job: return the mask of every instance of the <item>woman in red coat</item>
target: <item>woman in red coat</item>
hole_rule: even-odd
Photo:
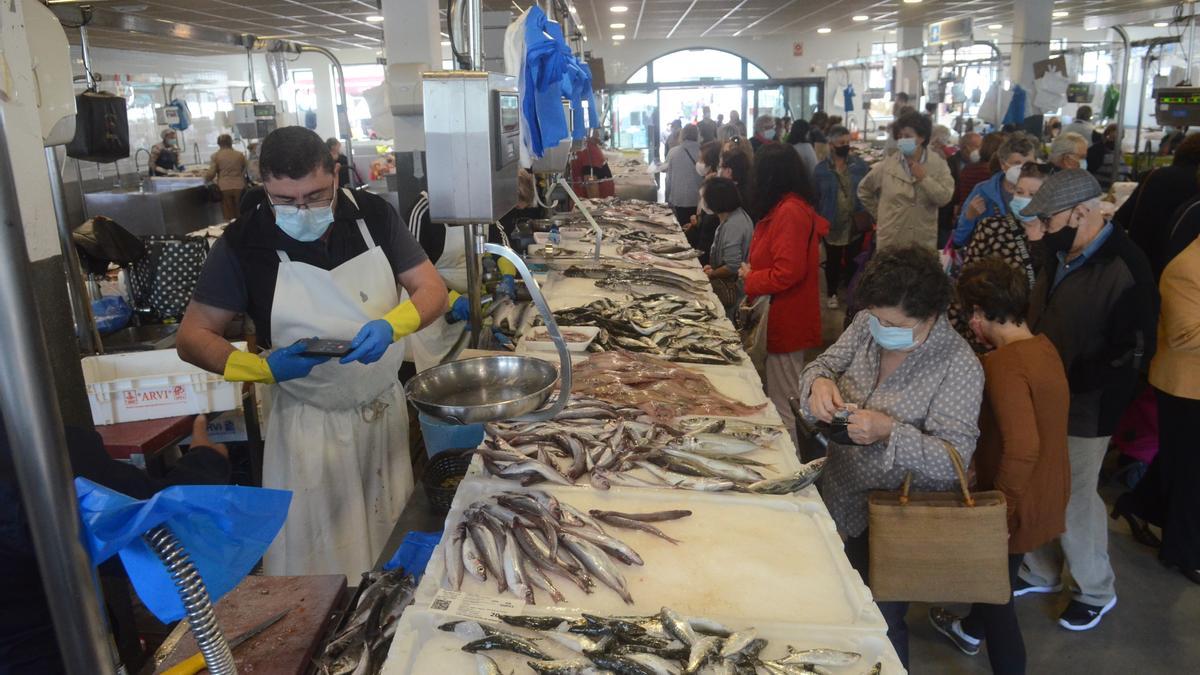
[[[795,443],[795,421],[788,402],[789,397],[799,395],[799,377],[804,364],[804,349],[822,347],[819,283],[819,241],[829,230],[829,224],[813,207],[815,190],[798,154],[790,146],[774,144],[761,148],[755,159],[756,188],[755,205],[759,218],[751,241],[748,264],[744,262],[739,273],[744,280],[745,294],[752,302],[756,296],[770,296],[767,331],[766,392],[778,411]]]

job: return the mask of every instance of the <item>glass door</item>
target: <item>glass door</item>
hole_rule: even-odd
[[[656,146],[660,135],[658,120],[658,92],[641,92],[631,91],[617,93],[612,96],[612,120],[613,136],[611,144],[613,148],[642,150],[644,159],[650,162],[650,149]]]

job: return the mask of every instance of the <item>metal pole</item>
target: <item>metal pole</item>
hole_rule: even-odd
[[[483,226],[478,224],[471,224],[463,229],[465,239],[466,255],[466,264],[468,283],[468,298],[470,309],[469,325],[470,329],[470,346],[476,349],[480,348],[482,343],[482,256],[485,239]]]
[[[468,10],[468,33],[469,39],[468,52],[471,63],[471,69],[477,71],[485,70],[483,58],[482,37],[482,15],[481,0],[468,0],[467,4]]]
[[[5,420],[15,468],[63,663],[69,673],[113,673],[112,662],[89,559],[81,543],[77,502],[58,403],[47,373],[51,372],[46,343],[33,299],[30,267],[9,152],[4,117],[0,111],[0,212],[4,218],[0,231],[0,276],[0,342],[6,346],[0,358],[0,412]]]
[[[1146,86],[1148,77],[1153,83],[1152,75],[1149,70],[1152,63],[1156,60],[1153,56],[1153,51],[1156,45],[1150,45],[1145,56],[1142,61],[1141,78],[1138,93],[1139,98],[1137,120],[1135,130],[1135,141],[1133,151],[1133,164],[1132,169],[1135,176],[1139,167],[1140,149],[1140,141],[1146,96]],[[1122,148],[1118,145],[1115,149],[1114,163],[1117,168],[1114,171],[1114,182],[1117,176],[1123,152]]]
[[[251,46],[247,47],[246,52],[248,68],[249,85],[251,96],[250,100],[256,102],[258,101],[255,77],[255,70],[252,55],[252,46],[253,42],[249,42]]]
[[[1117,135],[1115,149],[1118,161],[1114,162],[1112,169],[1112,181],[1116,182],[1119,176],[1119,171],[1125,123],[1125,117],[1128,87],[1129,70],[1131,58],[1131,48],[1129,36],[1125,29],[1121,26],[1114,26],[1113,30],[1120,36],[1123,44],[1123,51],[1121,81],[1121,89],[1118,107],[1118,117],[1116,131]]]
[[[100,353],[102,349],[100,338],[93,317],[82,277],[79,258],[71,238],[71,227],[68,221],[66,201],[55,147],[46,147],[45,152],[51,189],[67,281],[68,297],[72,311],[74,327],[81,349],[85,353]]]
[[[88,89],[95,89],[96,83],[91,66],[90,49],[90,45],[86,23],[79,25],[81,55]],[[84,16],[86,20],[88,14],[90,14],[90,9]]]
[[[330,51],[322,47],[309,45],[300,45],[299,52],[310,52],[322,54],[330,60],[336,73],[341,103],[338,107],[339,113],[339,126],[341,122],[341,114],[348,111],[348,100],[344,72],[339,59]],[[352,129],[346,127],[344,137],[347,160],[350,165],[349,180],[351,190],[355,187],[354,155],[352,138],[353,134]]]

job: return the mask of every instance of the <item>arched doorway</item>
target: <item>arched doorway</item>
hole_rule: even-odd
[[[703,107],[708,106],[714,119],[728,119],[731,111],[736,111],[744,122],[765,114],[808,119],[823,99],[823,80],[819,78],[801,79],[775,79],[753,61],[733,52],[709,48],[693,48],[672,51],[654,58],[633,73],[624,84],[610,86],[612,101],[610,122],[613,132],[613,146],[625,149],[642,149],[650,162],[660,157],[664,132],[672,120],[679,119],[686,123],[700,120]]]

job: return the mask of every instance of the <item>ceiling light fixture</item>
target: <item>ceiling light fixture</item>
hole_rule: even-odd
[[[375,23],[384,22],[384,17],[380,15],[371,15],[364,18],[368,22]]]
[[[1065,18],[1069,16],[1069,12],[1064,10],[1061,10],[1052,12],[1052,18]]]
[[[570,8],[570,12],[573,13],[578,13],[578,11],[577,9],[573,4]]]
[[[903,0],[905,4],[918,4],[922,2],[922,0]]]
[[[990,30],[997,31],[1002,29],[1004,27],[1000,24],[991,24],[986,27]]]
[[[616,34],[611,37],[615,41],[620,41],[625,39],[625,35],[621,34]]]
[[[863,22],[868,21],[870,17],[866,15],[857,15],[852,17],[853,22]]]
[[[610,7],[610,11],[614,13],[623,13],[628,11],[628,7],[624,5],[614,5]]]
[[[828,27],[822,27],[817,29],[817,33],[822,34],[828,34],[832,32],[832,29]]]
[[[1161,22],[1155,22],[1152,27],[1159,28],[1165,28],[1169,26],[1169,23],[1164,21],[1159,21]]]
[[[614,23],[610,24],[610,29],[622,29],[626,27],[626,24],[622,23]]]

